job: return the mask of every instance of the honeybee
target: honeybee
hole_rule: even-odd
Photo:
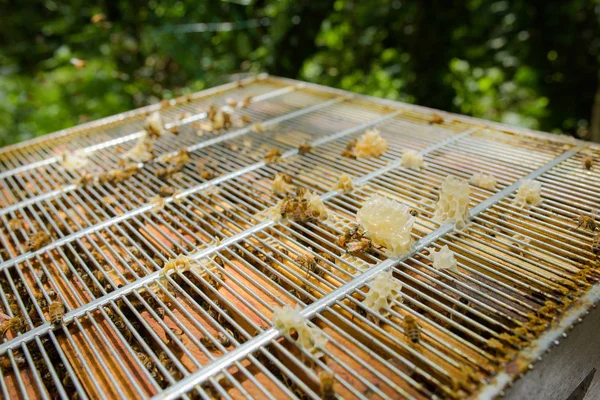
[[[195,399],[200,398],[204,399],[208,398],[210,400],[216,400],[221,399],[221,395],[210,383],[206,383],[202,385],[202,390],[204,393],[202,396],[198,395]],[[196,393],[200,393],[202,392],[198,392]]]
[[[583,167],[587,170],[591,170],[593,166],[593,157],[588,155],[588,156],[585,157],[582,162]]]
[[[270,279],[277,284],[281,283],[280,282],[280,279],[276,274],[272,273],[270,273],[269,276]]]
[[[166,162],[175,165],[182,165],[187,163],[191,161],[189,149],[184,147],[180,149],[175,155],[170,154],[166,155],[161,158],[161,162]]]
[[[206,304],[206,310],[208,314],[211,318],[216,319],[218,318],[219,314],[217,309],[219,308],[219,302],[220,301],[216,300],[214,302],[215,305],[213,306],[207,303]]]
[[[90,183],[94,181],[94,177],[91,173],[87,172],[86,172],[73,182],[76,185],[85,185]]]
[[[254,133],[261,133],[265,131],[265,127],[260,123],[256,122],[257,123],[253,123],[250,127],[250,131]]]
[[[47,303],[46,299],[43,293],[36,293],[34,297],[39,306],[43,308],[44,307],[46,307]]]
[[[354,153],[354,151],[357,141],[358,140],[354,139],[347,143],[345,150],[341,153],[342,156],[347,157],[352,159],[356,159],[356,157]]]
[[[129,329],[120,316],[111,313],[109,315],[114,324],[124,337],[127,342],[130,343],[132,342],[133,336],[132,332]]]
[[[233,124],[231,114],[224,111],[222,111],[223,118],[222,127],[222,128],[227,129],[231,128],[231,127]],[[213,125],[217,122],[219,121],[213,121]]]
[[[46,283],[47,281],[47,276],[44,271],[38,271],[37,274],[37,276],[41,283]]]
[[[116,316],[113,322],[117,328],[121,333],[125,339],[126,343],[131,343],[133,340],[133,335],[121,317],[117,316]]]
[[[182,375],[181,371],[177,368],[169,356],[163,351],[161,351],[159,355],[159,361],[166,370],[177,380],[181,379]]]
[[[175,189],[171,186],[161,186],[159,190],[159,195],[164,198],[167,197],[171,196],[175,193]]]
[[[216,175],[216,173],[212,171],[205,170],[203,171],[202,171],[200,175],[202,179],[209,180],[214,179]]]
[[[369,250],[372,246],[372,241],[364,236],[364,230],[357,224],[351,228],[346,230],[344,234],[339,237],[337,242],[339,246],[345,248],[348,253],[355,255],[359,253],[365,252]]]
[[[302,292],[298,294],[298,299],[306,303],[311,302],[311,300],[310,296],[314,296],[314,291],[308,284],[304,283],[300,284],[300,288]]]
[[[32,303],[27,310],[27,314],[30,318],[32,322],[32,323],[37,324],[35,323],[41,320],[41,319],[37,311],[35,306]]]
[[[372,246],[372,244],[371,240],[365,237],[363,237],[358,240],[354,241],[351,241],[347,243],[346,248],[347,252],[354,255],[368,251]]]
[[[50,322],[54,325],[58,325],[62,323],[62,320],[65,313],[66,309],[64,304],[60,302],[54,302],[49,305],[49,306],[48,310],[50,318]]]
[[[213,350],[216,348],[216,344],[214,342],[210,337],[206,336],[202,336],[200,339],[201,344],[209,350]]]
[[[591,247],[592,252],[596,255],[596,256],[600,254],[600,234],[597,234],[593,239]]]
[[[253,96],[249,95],[243,99],[241,107],[244,108],[248,107],[251,104]]]
[[[227,347],[231,346],[231,341],[224,333],[220,332],[217,334],[217,338],[218,340],[223,346],[227,348]]]
[[[444,122],[444,118],[439,115],[434,113],[432,116],[431,121],[430,119],[430,124],[441,124]]]
[[[15,316],[6,321],[3,322],[0,326],[0,337],[4,337],[7,331],[10,330],[17,332],[23,329],[24,324],[22,319],[18,316]]]
[[[4,370],[12,367],[12,365],[8,356],[3,356],[0,360],[0,369]],[[14,360],[17,366],[23,366],[26,362],[25,358],[21,355],[14,355]]]
[[[0,359],[0,369],[4,370],[7,369],[11,368],[11,366],[12,366],[9,358],[5,356],[1,358]]]
[[[48,234],[42,231],[40,231],[30,236],[28,243],[28,251],[36,251],[46,245],[50,242],[50,238]]]
[[[221,289],[221,284],[215,277],[208,275],[205,279],[209,284],[217,290]],[[218,279],[224,282],[226,278],[222,272],[217,272],[215,273],[214,273]]]
[[[165,180],[170,178],[175,174],[183,169],[183,164],[179,165],[170,166],[156,171],[155,171],[154,175],[158,178],[162,180]]]
[[[267,153],[264,158],[264,161],[268,163],[274,163],[279,161],[282,154],[280,150],[272,148]]]
[[[151,358],[151,357],[140,351],[136,351],[136,355],[144,367],[149,370],[153,370],[154,364]]]
[[[350,302],[349,305],[356,313],[363,317],[367,317],[367,313],[365,309],[358,303],[354,302]],[[353,314],[351,318],[352,320],[354,319],[354,315]]]
[[[312,272],[316,272],[318,268],[317,262],[316,261],[314,255],[306,253],[307,254],[301,254],[296,257],[296,261],[300,266],[302,269],[306,269],[307,273],[307,276],[309,276],[311,271]]]
[[[589,229],[592,232],[596,231],[597,225],[595,221],[594,213],[593,211],[590,215],[586,215],[580,212],[579,211],[579,216],[575,218],[575,221],[578,222],[578,226],[575,228],[578,229],[583,226],[583,230]]]
[[[334,374],[330,372],[325,371],[321,371],[318,375],[320,382],[321,398],[325,400],[332,400],[336,398],[334,388],[333,390],[334,378]]]
[[[225,267],[225,263],[221,257],[217,255],[215,255],[215,257],[213,259],[214,262],[218,265],[223,268]]]
[[[210,130],[214,130],[227,129],[231,127],[232,123],[231,114],[224,111],[221,108],[214,105],[210,105],[207,114],[207,118],[211,123]]]
[[[304,154],[308,153],[312,151],[312,147],[310,144],[306,143],[301,145],[300,145],[298,149],[299,154]]]
[[[8,225],[11,231],[16,231],[20,230],[24,228],[22,219],[17,218],[13,218],[8,221]]]
[[[403,323],[403,327],[405,335],[414,343],[418,343],[420,339],[420,327],[417,322],[415,318],[411,315],[405,315]]]
[[[226,315],[229,315],[229,311],[225,309],[222,310],[222,311],[217,314],[217,321],[219,324],[223,324],[227,323],[226,319],[225,318]]]
[[[164,318],[166,311],[164,307],[158,305],[154,307],[154,309],[157,314],[161,320],[164,319]]]
[[[358,224],[354,224],[353,226],[345,230],[343,234],[337,238],[337,244],[341,247],[345,248],[346,244],[356,235],[358,231],[360,226]]]

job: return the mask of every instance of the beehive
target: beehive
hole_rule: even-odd
[[[600,194],[600,168],[583,166],[586,156],[598,161],[599,148],[591,144],[279,78],[260,76],[75,127],[0,150],[1,207],[0,300],[4,335],[0,350],[0,382],[3,398],[272,398],[407,398],[440,398],[495,397],[598,299],[597,243],[589,222],[580,227],[577,218],[589,218]],[[375,194],[407,205],[416,218],[412,231],[414,242],[408,255],[388,259],[385,247],[374,245],[350,255],[337,239],[353,227],[358,210]],[[469,217],[463,229],[433,219],[441,185],[448,175],[467,182],[476,172],[494,176],[497,183],[492,190],[470,184]],[[297,307],[310,328],[326,340],[316,352],[300,346],[294,331],[284,334],[273,326],[273,313],[286,305]],[[315,193],[326,207],[326,218],[270,218],[269,209],[294,197],[294,190]],[[366,307],[363,302],[376,275],[390,272],[401,288],[401,296],[391,296],[386,310]],[[376,128],[388,149],[380,156],[361,158],[352,154],[355,139]],[[523,206],[513,201],[523,180],[541,182],[541,204]],[[457,261],[456,268],[434,269],[429,253],[447,245]],[[151,156],[132,160],[125,155],[147,138],[152,140]],[[424,157],[425,168],[402,167],[402,154],[413,150]],[[279,172],[291,177],[291,190],[274,194],[271,183]],[[407,315],[417,324],[418,340],[411,341],[404,330]],[[165,131],[148,137],[148,116],[154,126],[159,112]],[[349,190],[334,189],[343,173],[354,183]],[[322,386],[320,378],[333,376],[332,388]],[[76,155],[77,168],[64,168]]]

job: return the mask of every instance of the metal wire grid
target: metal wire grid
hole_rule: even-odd
[[[47,199],[49,191],[54,196],[61,193],[75,190],[78,185],[70,185],[79,175],[65,171],[56,161],[51,164],[45,165],[30,164],[22,167],[18,171],[19,175],[15,177],[15,170],[6,171],[3,175],[4,198],[1,199],[4,206],[26,200],[37,201],[36,196],[44,195]],[[275,116],[285,114],[294,116],[293,111],[305,109],[304,104],[308,103],[313,104],[322,99],[311,95],[298,93],[294,96],[287,94],[283,91],[278,91],[277,99],[270,102],[266,100],[252,104],[246,109],[239,111],[239,114],[247,116],[254,121],[269,120]],[[209,133],[205,134],[198,138],[197,134],[198,130],[195,121],[182,126],[178,135],[167,135],[155,144],[155,151],[162,155],[173,153],[185,147],[189,147],[191,151],[196,151],[235,135],[245,134],[249,130],[247,126],[222,137],[215,137]],[[128,150],[135,144],[135,139],[118,145],[116,153],[114,147],[98,149],[89,155],[90,165],[87,172],[94,173],[110,170],[119,166],[120,158],[118,152],[123,153]],[[195,115],[204,116],[207,104],[200,104],[193,107],[203,107],[196,110],[201,112]],[[58,190],[53,190],[60,186],[65,186]],[[25,170],[31,166],[37,168]],[[54,157],[49,160],[58,159]]]
[[[241,86],[235,83],[221,86],[214,89],[192,94],[151,106],[146,107],[78,126],[46,136],[0,149],[1,171],[5,172],[19,167],[31,164],[39,166],[36,162],[44,163],[56,163],[58,159],[53,158],[65,150],[82,150],[91,152],[133,141],[142,136],[144,119],[150,112],[159,111],[166,120],[167,124],[188,124],[197,120],[204,118],[205,107],[210,104],[221,105],[226,105],[228,99],[242,100],[247,96],[257,96],[259,100],[262,95],[276,96],[289,90],[293,90],[295,86],[271,80],[266,81],[263,77],[259,77],[241,81]],[[182,120],[182,114],[192,113]],[[288,88],[281,92],[277,89]]]
[[[347,257],[334,243],[342,228],[352,220],[357,208],[375,191],[398,199],[421,211],[414,237],[423,238],[441,228],[429,218],[438,183],[448,174],[466,177],[474,170],[493,170],[503,188],[557,157],[563,149],[559,145],[492,132],[470,131],[452,137],[452,132],[422,126],[428,117],[408,113],[373,119],[373,112],[361,120],[374,120],[391,146],[384,158],[366,162],[338,157],[346,142],[366,128],[345,130],[342,122],[353,116],[348,125],[360,123],[356,108],[351,113],[307,114],[321,130],[333,119],[341,128],[331,141],[322,140],[309,155],[297,156],[292,149],[300,143],[285,143],[281,149],[290,151],[284,163],[261,165],[205,187],[158,211],[147,209],[126,219],[114,218],[107,226],[47,249],[42,254],[2,264],[4,276],[2,297],[6,311],[12,296],[22,313],[29,298],[38,318],[45,316],[36,294],[40,288],[46,302],[52,300],[50,289],[71,309],[65,320],[74,322],[53,332],[51,324],[27,320],[30,331],[18,336],[11,332],[1,349],[11,363],[2,388],[17,387],[21,394],[43,396],[50,385],[62,396],[75,393],[83,397],[150,396],[169,386],[166,395],[180,395],[197,383],[211,384],[199,396],[246,397],[320,396],[314,379],[317,368],[334,369],[340,392],[350,397],[389,396],[422,397],[433,393],[452,398],[473,390],[473,382],[491,373],[506,353],[489,349],[489,338],[498,338],[543,306],[543,299],[562,300],[551,289],[560,289],[550,276],[525,275],[523,269],[535,249],[545,250],[548,226],[540,228],[537,214],[554,204],[552,198],[526,216],[506,201],[477,216],[467,232],[440,238],[460,254],[460,275],[435,271],[418,254],[394,269],[405,285],[404,302],[394,307],[382,327],[376,323],[381,317],[359,307],[360,292],[337,298],[325,311],[317,313],[313,321],[330,337],[325,360],[314,360],[311,369],[289,339],[274,340],[278,333],[269,328],[273,306],[286,303],[313,304],[361,276],[361,267],[386,260],[378,251],[355,260]],[[255,215],[278,200],[270,191],[270,180],[277,170],[293,174],[296,183],[321,193],[335,218],[330,223],[312,225],[260,223]],[[160,279],[159,268],[167,258],[203,247],[207,248],[194,253],[210,270],[203,275],[191,270]],[[426,149],[435,146],[427,155],[428,169],[417,173],[385,164],[398,158],[402,148]],[[419,316],[424,336],[421,349],[414,349],[402,339],[401,319],[407,311]],[[559,263],[577,254],[580,260],[589,260],[592,254],[573,243],[547,269],[568,277],[580,271]],[[157,183],[142,179],[128,187],[130,198],[115,190],[118,205],[156,193]],[[350,195],[328,192],[340,171],[347,171],[363,184]],[[319,261],[318,273],[302,270],[295,260],[298,254],[312,250]],[[545,235],[526,245],[507,234],[512,230]],[[476,189],[471,204],[479,204],[492,193]],[[220,362],[233,368],[216,375],[209,372]],[[569,229],[576,206],[562,220],[563,231]],[[464,384],[465,364],[472,368],[471,386]],[[555,168],[571,162],[571,174],[580,173],[578,164],[569,160]],[[57,357],[66,368],[58,369],[49,361]],[[488,260],[487,251],[500,253],[493,261]],[[556,217],[551,216],[545,223],[554,229]],[[267,347],[255,345],[270,335]],[[365,363],[365,356],[376,358],[377,364]],[[555,208],[565,207],[559,195]],[[117,209],[109,204],[106,208],[117,216]],[[410,118],[422,125],[406,123]],[[286,132],[280,125],[273,131]],[[214,238],[228,238],[216,244]],[[230,148],[230,158],[238,151]]]

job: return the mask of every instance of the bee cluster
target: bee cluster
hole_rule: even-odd
[[[295,222],[304,223],[320,221],[327,218],[327,210],[322,201],[318,195],[309,191],[303,187],[297,187],[294,193],[288,193],[272,210],[276,220],[284,218]]]
[[[182,171],[186,164],[190,162],[191,160],[188,148],[184,148],[174,155],[167,157],[162,158],[161,161],[167,164],[167,166],[162,168],[157,169],[154,173],[156,177],[164,181],[170,179],[174,175]]]
[[[0,338],[11,340],[33,328],[43,325],[46,319],[50,323],[60,327],[67,308],[55,292],[43,287],[48,282],[44,277],[39,282],[42,288],[36,291],[21,280],[14,271],[10,272],[0,278],[0,287],[3,294],[1,303],[0,322]],[[0,366],[5,377],[9,376],[11,372],[22,368],[27,369],[27,365],[35,369],[45,380],[49,393],[54,393],[57,389],[50,376],[48,365],[53,365],[55,371],[68,393],[73,391],[71,378],[66,373],[64,367],[65,360],[58,352],[54,342],[50,341],[48,337],[42,336],[36,343],[32,343],[26,347],[20,347],[15,350],[11,350],[13,363],[7,353],[0,357]],[[25,348],[31,363],[27,362],[25,355],[23,348]],[[50,364],[47,364],[46,359],[50,360]],[[14,287],[14,292],[10,289]]]
[[[313,150],[312,145],[308,144],[309,143],[305,143],[301,145],[300,145],[298,149],[298,153],[302,155],[310,153]]]
[[[114,185],[122,183],[126,181],[132,177],[140,171],[140,167],[135,164],[129,164],[122,167],[113,169],[99,174],[94,179],[93,177],[91,181],[96,180],[100,186],[101,185],[109,184]],[[85,174],[78,182],[82,184],[91,182],[89,179],[90,175]]]
[[[47,337],[41,337],[37,343],[31,344],[26,347],[28,356],[27,358],[22,348],[11,351],[14,365],[10,358],[7,354],[0,356],[0,368],[6,379],[15,368],[20,369],[26,369],[28,365],[32,368],[36,370],[43,382],[50,398],[60,398],[59,389],[54,379],[54,375],[69,398],[77,398],[78,394],[75,388],[73,380],[65,366],[68,361],[54,342]]]
[[[116,301],[114,306],[103,307],[105,314],[120,333],[122,337],[131,347],[140,363],[161,388],[165,388],[171,383],[171,379],[180,380],[186,372],[176,365],[176,359],[185,364],[186,350],[190,342],[203,347],[208,351],[220,351],[207,336],[192,337],[189,331],[171,327],[173,302],[181,292],[198,305],[200,310],[204,310],[203,323],[212,324],[215,331],[215,339],[225,348],[233,345],[233,340],[244,341],[244,336],[226,319],[230,312],[217,298],[216,292],[226,277],[220,272],[214,271],[211,278],[193,267],[194,262],[190,257],[179,256],[165,262],[164,268],[177,273],[166,275],[142,289]],[[154,323],[145,315],[150,309],[157,319]],[[164,329],[164,334],[157,335],[157,324]]]
[[[152,161],[156,160],[154,145],[158,139],[170,133],[178,135],[180,126],[176,124],[167,129],[160,113],[156,111],[148,115],[144,122],[144,133],[129,150],[124,153],[118,167],[105,172],[94,175],[86,171],[79,172],[80,176],[73,183],[79,186],[95,182],[101,185],[123,183],[140,171],[141,167]],[[242,126],[250,120],[244,115],[238,118],[223,108],[212,105],[208,107],[206,123],[193,122],[196,125],[200,125],[203,130],[219,133],[236,125]],[[175,155],[167,154],[157,159],[170,165],[155,170],[154,175],[163,180],[169,179],[181,171],[190,160],[188,148],[185,148]],[[165,107],[190,101],[185,95],[182,99],[160,102]],[[238,102],[236,107],[247,107],[251,101],[251,97],[247,97],[243,102]],[[182,120],[192,115],[180,115],[178,120]],[[69,169],[74,171],[81,169],[84,165]]]
[[[293,257],[288,249],[278,244],[269,245],[261,243],[244,242],[236,250],[237,255],[241,257],[264,275],[266,279],[276,285],[276,290],[282,290],[296,299],[308,304],[313,301],[311,295],[314,290],[309,283],[312,277],[323,277],[329,269],[328,263],[334,261],[331,255],[321,251],[314,252],[310,251],[300,253]],[[300,274],[290,273],[292,268],[303,273],[304,278],[300,278]]]
[[[238,116],[232,112],[237,108],[246,108],[252,103],[252,96],[247,96],[242,101],[238,101],[231,99],[227,99],[228,107],[221,107],[214,105],[210,105],[206,113],[206,122],[197,123],[193,124],[199,128],[198,135],[201,135],[205,132],[210,132],[217,135],[233,127],[241,127],[245,124],[250,122],[250,118],[246,115]]]
[[[372,240],[365,236],[365,232],[363,227],[358,224],[354,224],[354,226],[347,229],[345,231],[342,235],[338,237],[337,244],[351,254],[356,255],[367,252],[372,248],[373,245]]]
[[[142,136],[131,149],[126,152],[123,156],[123,159],[129,160],[134,162],[138,162],[145,163],[150,161],[154,159],[154,141],[148,136]]]
[[[282,152],[278,149],[271,148],[264,157],[264,161],[268,163],[275,163],[280,161],[282,154]]]
[[[46,232],[42,231],[38,231],[29,237],[28,241],[27,250],[30,251],[36,251],[50,243],[51,238]]]

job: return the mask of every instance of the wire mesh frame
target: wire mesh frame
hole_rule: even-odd
[[[203,251],[202,250],[198,256],[200,257],[209,255],[218,250],[226,249],[228,245],[230,245],[236,242],[244,237],[248,237],[252,234],[257,233],[270,226],[270,223],[267,223],[267,224],[263,226],[257,225],[258,229],[257,228],[256,230],[254,226],[251,230],[249,230],[247,235],[239,236],[235,239],[231,239],[237,236],[233,236],[228,242],[222,242],[221,245],[213,246],[214,247],[209,247],[210,250]],[[204,368],[197,371],[196,373],[189,375],[190,379],[186,378],[179,382],[184,382],[174,386],[171,388],[175,388],[180,391],[184,384],[185,385],[190,385],[192,381],[192,383],[197,382],[195,383],[201,382],[203,378],[199,380],[198,380],[201,375],[202,375],[201,371],[207,371],[211,364],[209,364],[207,368],[206,365]],[[393,169],[388,166],[379,166],[381,167],[377,171],[377,169],[370,174],[370,177],[368,173],[363,179],[358,179],[363,183],[367,183],[371,179],[381,175],[392,170]],[[260,335],[252,339],[244,344],[243,346],[245,352],[249,352],[248,348],[249,349],[254,348],[258,342],[256,340],[260,337]],[[314,306],[316,304],[320,304],[324,298],[327,298],[327,296],[324,297],[318,300],[311,306],[308,307],[310,307]],[[555,165],[552,163],[558,163],[557,159],[558,160],[562,160],[561,158],[557,158],[554,162],[551,161],[550,163],[545,165],[551,166]],[[106,298],[109,302],[118,298],[118,296],[113,297]],[[133,288],[134,287],[129,287],[129,288],[124,290],[121,294],[127,293],[129,289]],[[327,199],[330,195],[326,194],[324,194],[323,198]],[[28,340],[32,339],[33,338],[37,336],[33,333],[30,338]],[[26,340],[19,340],[16,342],[12,342],[15,343],[28,341]],[[4,349],[5,352],[8,347],[7,346],[3,345]],[[450,142],[451,143],[444,143],[444,145],[447,145],[452,143],[452,138]],[[82,311],[81,315],[84,315],[84,311],[88,311],[86,310],[80,310]],[[565,154],[572,155],[573,151],[570,152]],[[153,278],[156,278],[156,273],[155,271]],[[218,387],[218,383],[212,383]],[[385,265],[385,260],[384,262],[379,265]],[[564,155],[562,156],[559,157],[567,158]],[[153,279],[150,279],[145,282],[148,282],[152,280]],[[23,335],[18,337],[18,338],[22,337],[26,337]],[[225,359],[225,357],[221,357],[221,360]],[[273,332],[268,330],[267,330],[266,332]],[[77,389],[81,389],[80,385]],[[434,147],[431,151],[435,150],[435,148]],[[227,354],[231,354],[234,352],[231,352]],[[174,392],[167,392],[171,394]],[[321,144],[327,144],[325,143],[318,143]],[[76,320],[77,324],[78,323],[80,322]],[[359,279],[357,278],[352,278],[355,279]],[[352,282],[354,281],[350,281],[350,283]],[[112,292],[110,293],[114,293],[116,292]],[[233,381],[235,382],[235,378]],[[80,390],[78,390],[79,394]],[[291,152],[290,155],[292,155]],[[39,331],[36,332],[39,333]],[[379,122],[381,121],[376,121]],[[442,228],[437,228],[440,229]],[[246,231],[241,231],[244,232]],[[150,276],[152,275],[147,275]],[[358,282],[360,281],[355,281]],[[67,316],[69,315],[68,313]],[[55,340],[57,339],[52,339]],[[254,343],[256,344],[251,344]],[[77,382],[76,385],[77,387]]]

